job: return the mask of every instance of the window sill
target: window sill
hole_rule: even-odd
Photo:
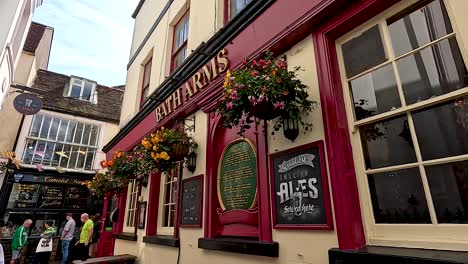
[[[157,236],[147,236],[143,237],[143,242],[145,243],[161,245],[172,247],[179,248],[180,244],[180,240],[179,239],[175,239],[173,236],[159,235]]]
[[[198,247],[202,249],[213,250],[243,254],[263,256],[272,257],[279,257],[279,246],[278,242],[262,242],[242,239],[226,238],[213,239],[205,238],[199,238],[198,243]]]
[[[125,240],[130,241],[137,241],[137,235],[136,235],[132,233],[118,233],[113,235],[115,239]]]
[[[351,250],[329,249],[329,264],[344,263],[390,263],[388,264],[396,263],[419,264],[427,263],[442,264],[465,264],[468,257],[468,252],[445,251],[441,250],[419,249],[374,246],[368,246],[358,250]]]

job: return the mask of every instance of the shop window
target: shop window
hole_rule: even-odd
[[[93,169],[94,162],[97,149],[98,138],[100,130],[100,126],[95,124],[85,123],[75,121],[48,115],[38,114],[33,117],[27,137],[22,160],[24,164],[41,164],[45,166],[59,167],[73,169],[80,169],[90,171]]]
[[[189,11],[187,11],[180,20],[174,27],[173,40],[171,70],[178,68],[185,60],[187,56],[187,44],[189,28]]]
[[[127,217],[126,226],[129,227],[135,227],[137,206],[138,202],[138,185],[136,180],[133,180],[129,183],[128,188],[129,196],[129,200],[127,212]]]
[[[230,20],[241,12],[247,5],[253,1],[254,0],[225,0],[225,5],[228,11],[228,19],[226,20]]]
[[[151,74],[152,61],[151,57],[147,63],[143,66],[143,72],[142,91],[140,105],[142,106],[146,101],[149,95],[150,82]]]
[[[69,86],[66,91],[66,96],[76,99],[91,102],[95,104],[97,103],[96,86],[96,82],[89,81],[76,78],[71,78],[70,81]]]
[[[177,196],[178,167],[178,166],[176,166],[168,172],[162,174],[161,181],[161,189],[162,199],[161,216],[160,233],[165,233],[172,234],[174,225]]]
[[[372,203],[373,220],[369,221],[375,230],[383,230],[378,228],[379,224],[425,224],[429,226],[445,223],[468,224],[468,179],[468,81],[468,76],[458,43],[458,36],[452,27],[443,0],[419,2],[415,5],[389,16],[374,19],[375,23],[369,28],[357,29],[360,33],[353,33],[338,41],[344,82],[344,93],[347,98],[352,130],[359,133],[353,137],[353,142],[359,150],[356,154],[363,163],[356,165],[357,174],[368,186],[367,195],[363,204]],[[364,47],[377,47],[372,51]],[[360,55],[366,49],[366,56]],[[387,226],[386,232],[392,231]]]

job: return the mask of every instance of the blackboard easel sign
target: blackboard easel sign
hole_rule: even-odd
[[[273,219],[274,228],[279,229],[300,229],[323,230],[333,230],[333,226],[326,170],[326,166],[323,145],[323,141],[317,141],[312,143],[304,145],[291,149],[276,153],[270,155],[270,166]]]
[[[193,177],[183,180],[182,185],[182,193],[181,220],[180,227],[196,227],[198,228],[202,226],[202,219],[203,197],[203,175]]]

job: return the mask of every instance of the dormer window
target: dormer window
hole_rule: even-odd
[[[97,96],[95,92],[96,87],[96,83],[88,80],[86,80],[75,78],[71,78],[68,90],[67,96],[72,98],[90,102],[95,103],[97,103]]]

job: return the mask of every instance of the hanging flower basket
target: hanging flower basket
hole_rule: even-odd
[[[175,166],[175,163],[185,159],[188,156],[189,152],[194,150],[197,145],[191,136],[189,136],[185,130],[179,127],[176,127],[171,129],[166,128],[162,128],[154,133],[144,138],[141,143],[137,148],[137,153],[141,162],[137,174],[146,173],[150,173],[154,171],[166,172]]]
[[[279,117],[280,113],[281,112],[276,109],[275,110],[273,103],[272,103],[268,101],[262,101],[254,105],[250,105],[249,108],[249,112],[255,117],[262,120],[271,120],[276,118]]]
[[[172,161],[180,161],[187,157],[190,150],[190,148],[189,144],[182,141],[177,141],[172,144],[171,158]]]
[[[271,52],[267,51],[258,59],[248,61],[244,59],[240,68],[233,71],[234,72],[227,71],[223,87],[223,96],[216,107],[216,111],[223,120],[223,126],[229,128],[238,127],[241,135],[250,128],[255,121],[253,117],[266,121],[276,119],[273,130],[277,131],[282,126],[282,122],[284,118],[297,120],[306,130],[313,125],[302,121],[302,115],[307,114],[316,108],[317,104],[315,101],[309,99],[308,87],[302,83],[296,74],[301,70],[298,66],[289,71],[285,60],[274,56]]]

